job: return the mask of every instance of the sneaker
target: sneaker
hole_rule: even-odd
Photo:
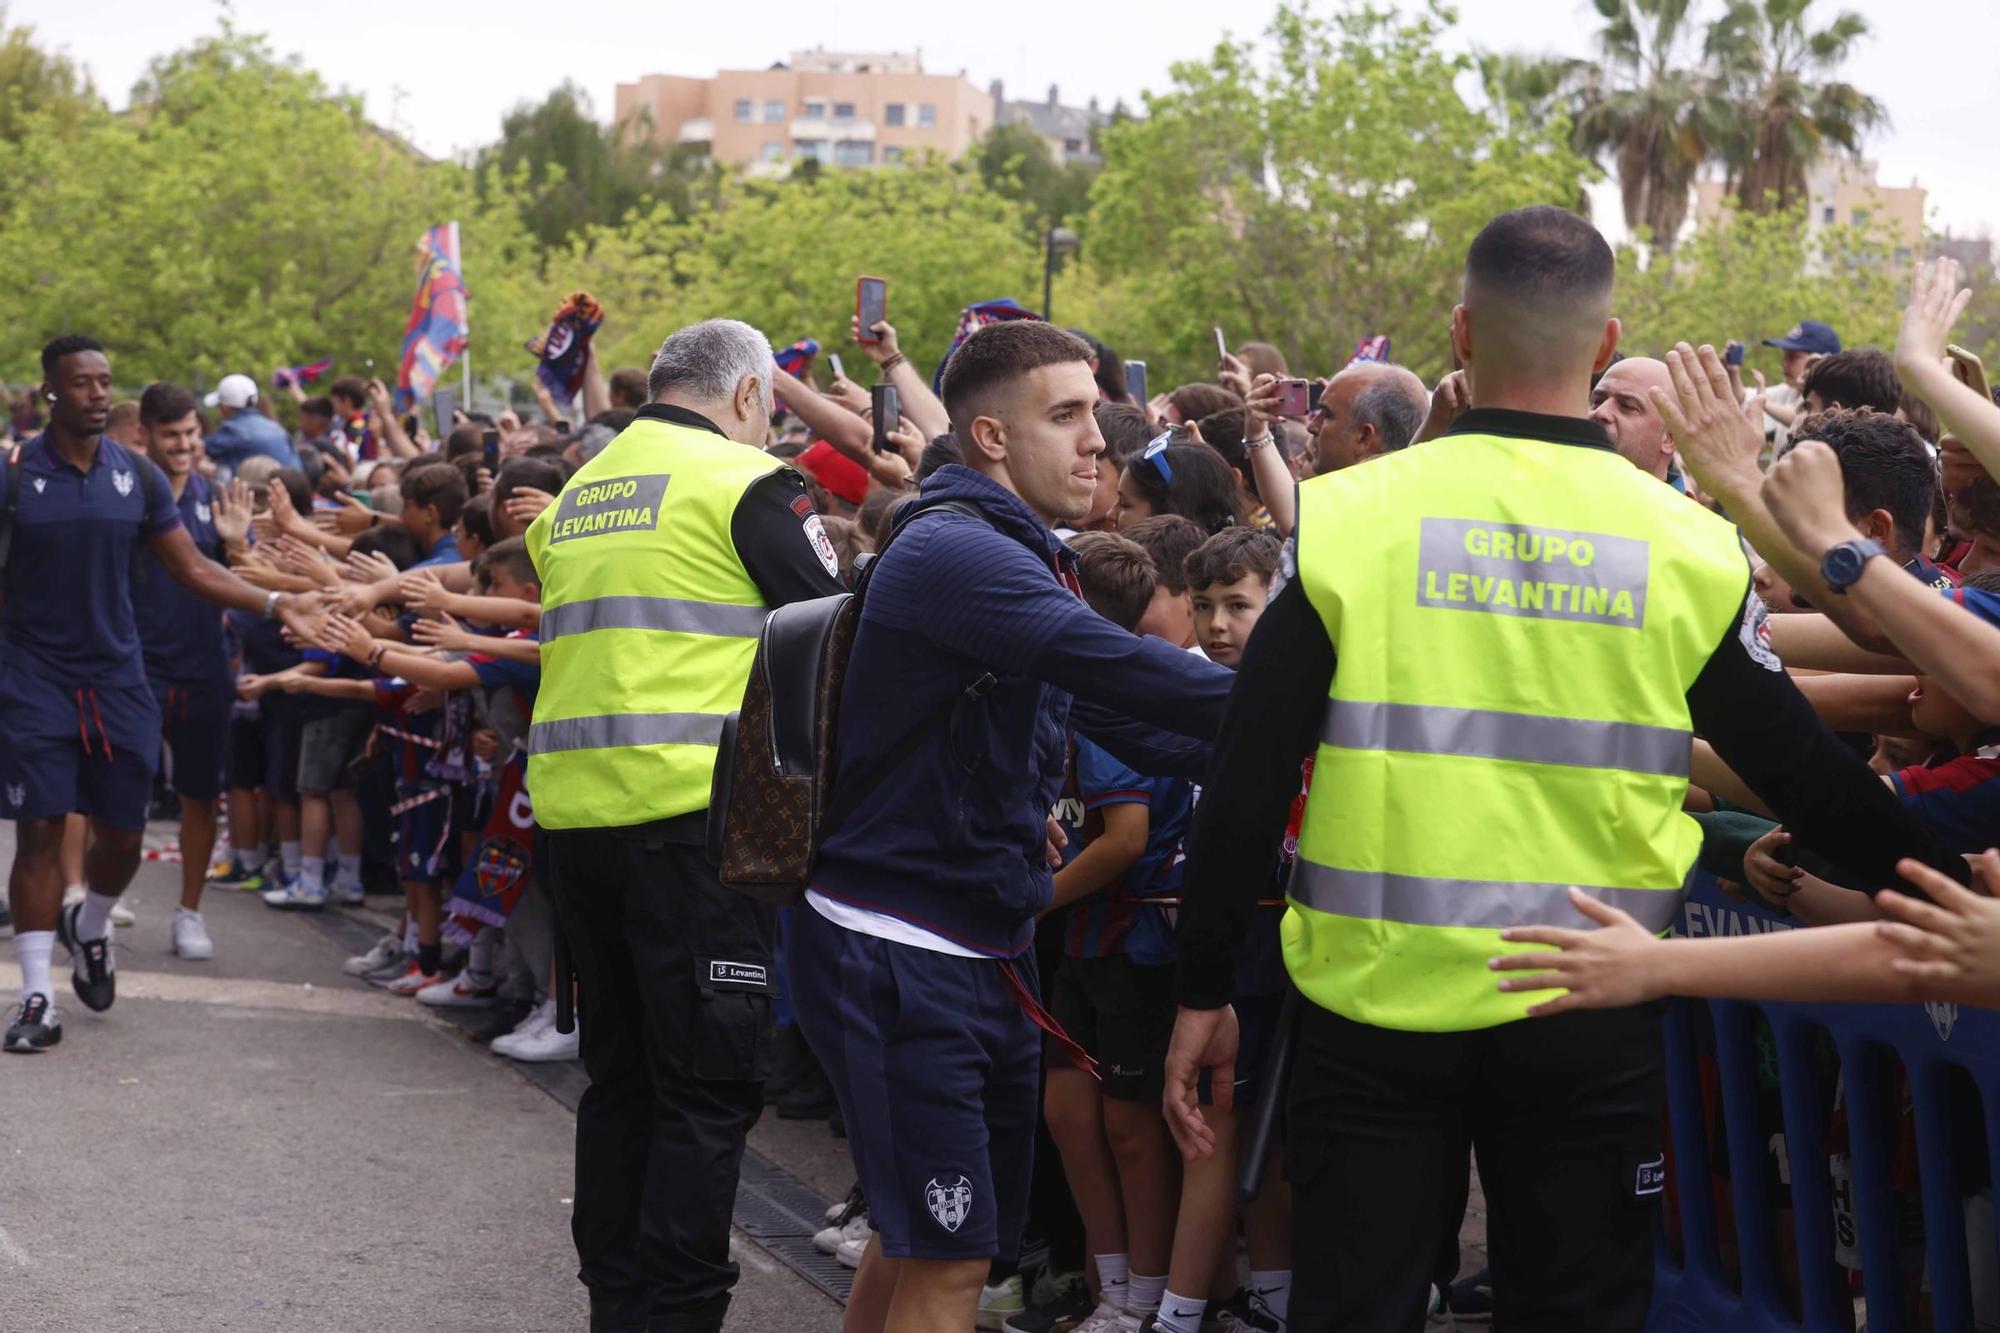
[[[517,1032],[510,1038],[498,1038],[494,1044],[495,1049],[515,1060],[528,1063],[546,1063],[573,1060],[580,1057],[580,1028],[564,1035],[555,1028],[554,1001],[546,1001],[547,1016],[545,1023],[526,1033]]]
[[[1073,1333],[1138,1333],[1142,1316],[1101,1300],[1094,1310],[1079,1323],[1073,1326]]]
[[[415,952],[406,952],[380,967],[363,974],[363,979],[374,985],[385,986],[403,976],[408,968],[416,957]]]
[[[1425,1330],[1437,1330],[1441,1333],[1454,1333],[1457,1327],[1453,1312],[1448,1306],[1446,1295],[1434,1285],[1431,1285],[1424,1326]]]
[[[553,1026],[555,1015],[555,1007],[553,999],[545,999],[530,1009],[511,1031],[491,1039],[490,1046],[496,1054],[511,1056],[516,1046],[522,1041],[530,1037],[539,1035],[542,1030]]]
[[[16,1053],[36,1053],[47,1050],[60,1043],[62,1034],[58,1013],[49,998],[37,992],[23,998],[14,1022],[5,1030],[4,1051]]]
[[[323,910],[330,898],[330,892],[324,884],[309,884],[301,876],[284,881],[279,886],[265,891],[261,896],[265,905],[274,909],[316,911]]]
[[[420,1003],[436,1007],[485,1007],[492,1004],[498,990],[498,983],[494,979],[477,977],[469,972],[462,972],[456,977],[440,981],[416,992],[415,997]]]
[[[171,952],[188,960],[208,960],[214,957],[214,946],[205,928],[204,918],[200,912],[177,907],[172,918],[171,935]]]
[[[815,1233],[811,1240],[814,1248],[824,1254],[833,1255],[837,1253],[842,1243],[848,1241],[855,1241],[865,1246],[870,1226],[865,1208],[858,1211],[844,1223],[833,1224]]]
[[[534,1006],[530,1001],[496,998],[495,1004],[483,1023],[467,1032],[468,1038],[475,1043],[485,1045],[512,1034],[533,1011]]]
[[[1444,1304],[1458,1323],[1490,1323],[1493,1317],[1491,1268],[1482,1268],[1473,1276],[1452,1283]]]
[[[403,972],[384,983],[387,990],[394,994],[412,997],[425,988],[446,980],[441,973],[425,973],[417,961],[409,960],[403,966]]]
[[[1006,1319],[1025,1312],[1024,1285],[1021,1276],[1016,1272],[997,1285],[983,1285],[974,1327],[981,1330],[1002,1330]]]
[[[1009,1333],[1067,1333],[1092,1315],[1096,1306],[1081,1272],[1062,1275],[1056,1279],[1052,1291],[1041,1291],[1042,1282],[1038,1280],[1036,1298],[1033,1304],[1021,1314],[1009,1317],[1002,1326]]]
[[[240,862],[232,862],[224,873],[213,875],[207,881],[208,887],[224,890],[234,890],[246,892],[262,891],[267,885],[263,866],[253,869],[245,868]]]
[[[865,1197],[858,1179],[850,1190],[845,1199],[830,1205],[823,1214],[823,1220],[830,1225],[842,1223],[858,1208],[862,1211],[866,1210]]]
[[[362,885],[358,883],[344,885],[336,883],[331,888],[331,900],[335,905],[345,907],[356,907],[363,906],[365,901]]]
[[[868,1237],[865,1233],[858,1239],[843,1240],[836,1249],[834,1256],[839,1263],[852,1270],[858,1270],[864,1256],[868,1243]]]
[[[81,909],[80,903],[63,909],[58,919],[57,937],[72,956],[72,989],[87,1008],[95,1012],[107,1011],[115,1002],[115,978],[111,929],[102,940],[80,941],[77,935],[77,922]]]
[[[1228,1333],[1281,1333],[1285,1326],[1264,1304],[1256,1295],[1247,1289],[1240,1288],[1217,1308],[1211,1308],[1210,1315],[1217,1328]]]
[[[112,925],[123,928],[136,925],[136,917],[122,897],[115,901],[108,915]],[[70,885],[65,891],[62,906],[67,907],[80,905],[84,901],[85,890],[83,885]]]
[[[367,953],[349,958],[343,965],[342,971],[349,976],[364,976],[387,967],[393,963],[400,964],[406,957],[400,934],[384,935]]]

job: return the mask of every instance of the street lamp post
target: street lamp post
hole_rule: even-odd
[[[1057,226],[1047,230],[1045,237],[1045,277],[1044,298],[1042,315],[1045,321],[1053,322],[1052,305],[1052,284],[1057,255],[1074,253],[1079,248],[1079,239],[1075,231],[1066,227]]]

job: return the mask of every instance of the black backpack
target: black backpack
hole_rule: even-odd
[[[741,709],[725,718],[713,780],[707,827],[709,853],[723,884],[758,900],[791,906],[803,898],[821,845],[938,728],[947,724],[960,702],[982,699],[998,681],[986,672],[919,721],[872,767],[845,780],[837,793],[831,792],[842,690],[868,584],[879,557],[860,568],[854,591],[793,603],[767,615]],[[917,504],[898,518],[883,551],[920,515],[944,509],[986,521],[972,506],[949,500]]]

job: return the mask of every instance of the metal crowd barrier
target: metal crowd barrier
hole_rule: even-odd
[[[1813,1005],[1675,1001],[1666,1027],[1671,1176],[1649,1333],[1852,1333],[1859,1320],[1835,1244],[1858,1254],[1867,1333],[1903,1333],[2000,1328],[2000,1248],[1992,1235],[1992,1164],[2000,1161],[2000,1012],[1947,1005]],[[1684,907],[1677,932],[1695,937],[1791,928],[1783,918],[1729,897],[1702,874]],[[1836,1054],[1849,1149],[1844,1182],[1831,1170],[1827,1142],[1835,1105],[1832,1054]],[[1912,1136],[1921,1223],[1917,1236],[1907,1144]],[[1774,1062],[1781,1113],[1774,1124],[1768,1077]]]

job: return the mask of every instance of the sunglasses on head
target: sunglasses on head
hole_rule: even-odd
[[[1151,465],[1163,483],[1171,484],[1172,476],[1172,467],[1166,455],[1167,450],[1174,438],[1174,431],[1170,428],[1150,441],[1140,456],[1141,461]]]

